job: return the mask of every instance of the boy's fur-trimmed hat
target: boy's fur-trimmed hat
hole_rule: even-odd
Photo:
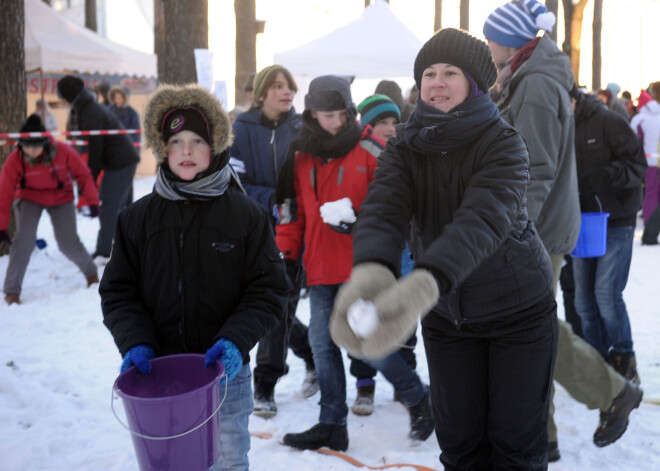
[[[164,120],[170,111],[177,109],[196,108],[203,116],[209,125],[211,138],[209,142],[213,156],[220,155],[231,146],[233,139],[232,125],[229,116],[224,110],[220,102],[211,92],[197,84],[188,84],[183,86],[167,85],[161,85],[148,100],[145,106],[144,133],[146,145],[152,149],[159,165],[163,163],[167,156],[167,147],[163,128]],[[227,153],[226,160],[230,159]]]
[[[442,63],[454,65],[466,72],[475,80],[480,90],[486,92],[494,84],[497,77],[497,71],[492,59],[490,49],[486,43],[462,30],[451,28],[443,28],[436,32],[421,48],[415,60],[414,67],[414,79],[419,89],[421,89],[421,81],[424,70],[433,64]]]

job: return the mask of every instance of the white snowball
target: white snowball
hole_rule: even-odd
[[[324,203],[320,208],[320,213],[323,220],[326,224],[338,225],[342,222],[348,223],[352,223],[356,221],[356,217],[352,207],[352,203],[350,198],[346,197],[339,200]]]
[[[380,323],[380,317],[374,304],[370,301],[366,301],[362,299],[357,299],[349,308],[347,314],[347,319],[350,327],[358,338],[368,338],[375,332]]]

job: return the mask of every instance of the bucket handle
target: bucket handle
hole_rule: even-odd
[[[111,408],[115,417],[120,424],[132,434],[141,438],[153,440],[168,440],[182,437],[197,430],[203,426],[217,414],[226,398],[227,392],[227,385],[228,381],[225,381],[225,393],[220,403],[214,412],[203,422],[191,429],[176,435],[161,437],[156,437],[142,434],[134,431],[121,420],[114,409],[114,387],[111,393]],[[224,378],[228,378],[224,371],[220,377],[220,382]]]
[[[597,202],[599,207],[599,212],[602,213],[603,211],[602,205],[600,200],[598,196],[594,194],[595,195],[593,195]]]

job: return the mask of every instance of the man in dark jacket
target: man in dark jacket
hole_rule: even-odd
[[[126,135],[99,135],[86,137],[89,142],[89,157],[88,164],[95,181],[102,170],[103,172],[99,193],[101,208],[99,217],[100,225],[94,256],[110,257],[112,242],[118,215],[127,200],[136,168],[139,161],[139,156],[130,138]],[[79,130],[113,130],[122,129],[121,125],[105,106],[96,101],[92,92],[84,88],[84,83],[78,76],[66,75],[57,84],[58,96],[70,104],[75,111]]]
[[[574,93],[576,128],[576,157],[581,207],[582,213],[599,212],[609,212],[607,227],[607,252],[602,257],[586,258],[574,257],[573,266],[576,289],[575,298],[575,307],[581,319],[584,338],[593,346],[627,379],[639,384],[629,318],[622,294],[627,282],[631,262],[636,215],[642,206],[642,184],[647,163],[641,143],[624,118],[615,112],[608,109],[595,97],[581,93]]]

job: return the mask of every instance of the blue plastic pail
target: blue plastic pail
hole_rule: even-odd
[[[598,212],[594,213],[582,213],[581,218],[581,226],[577,244],[570,256],[577,258],[588,258],[599,257],[605,254],[607,249],[607,220],[610,214],[606,212]]]

